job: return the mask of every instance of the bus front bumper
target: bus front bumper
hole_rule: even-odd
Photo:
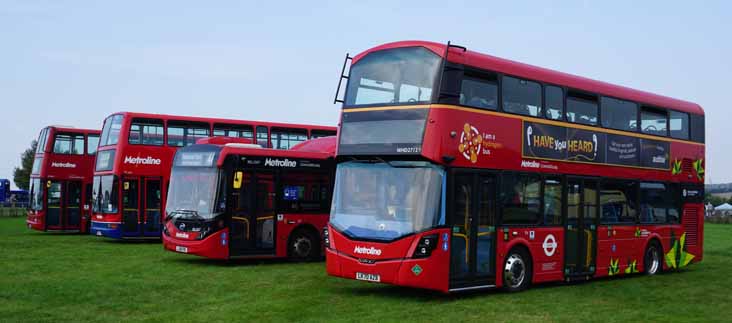
[[[163,244],[165,249],[174,252],[186,254],[190,254],[213,259],[229,259],[229,252],[228,229],[223,229],[212,234],[201,240],[186,240],[177,238],[170,236],[171,232],[163,234]]]
[[[349,256],[343,255],[332,249],[328,248],[326,252],[326,268],[329,275],[343,278],[396,285],[436,290],[443,292],[448,292],[448,285],[447,262],[442,259],[443,263],[432,258],[418,259],[404,259],[380,261],[373,263],[365,263]]]
[[[123,236],[122,233],[121,223],[117,222],[102,222],[92,221],[91,224],[90,233],[93,235],[111,238],[118,239],[122,239]]]

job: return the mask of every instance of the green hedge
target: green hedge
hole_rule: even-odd
[[[2,207],[0,207],[0,217],[21,217],[26,216],[26,209],[22,208]]]
[[[717,215],[709,217],[705,217],[705,221],[706,223],[725,224],[732,224],[732,216],[722,216]]]

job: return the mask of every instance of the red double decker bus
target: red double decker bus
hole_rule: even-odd
[[[287,150],[266,149],[258,146],[220,141],[216,144],[199,144],[179,149],[174,160],[166,207],[166,219],[163,231],[163,240],[165,248],[172,251],[219,259],[287,257],[294,260],[313,260],[321,257],[323,249],[321,234],[327,225],[329,215],[334,171],[335,137],[325,137],[307,141]]]
[[[580,280],[637,273],[654,274],[703,260],[704,113],[700,105],[469,51],[464,47],[417,41],[387,43],[353,57],[344,99],[339,134],[336,178],[327,249],[327,272],[333,276],[450,292],[463,290],[501,287],[510,291],[523,290],[533,283]]]
[[[95,165],[92,195],[94,199],[91,234],[113,238],[160,238],[163,210],[174,152],[179,148],[194,144],[198,139],[216,136],[249,139],[264,147],[287,149],[310,138],[335,135],[335,127],[208,118],[126,112],[114,113],[105,119]]]
[[[29,228],[41,231],[88,232],[91,212],[91,186],[94,161],[100,134],[100,130],[79,129],[70,127],[50,126],[41,130],[37,143],[34,161],[30,178],[30,201],[26,223]]]

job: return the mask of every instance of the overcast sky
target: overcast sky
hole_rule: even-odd
[[[481,52],[699,103],[707,112],[707,182],[732,182],[732,155],[727,131],[732,126],[729,99],[732,71],[732,6],[724,2],[611,1],[601,4],[589,1],[569,2],[560,5],[544,1],[520,4],[515,1],[383,1],[294,1],[280,4],[276,1],[238,2],[214,1],[0,1],[0,177],[12,178],[12,168],[20,163],[20,154],[46,125],[57,124],[100,129],[105,116],[120,110],[336,125],[340,108],[331,103],[345,52],[353,54],[385,42],[414,39],[456,43]]]

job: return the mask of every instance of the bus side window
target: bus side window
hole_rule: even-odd
[[[546,107],[545,111],[545,115],[547,119],[556,120],[562,120],[564,113],[564,106],[563,89],[559,87],[549,85],[545,87],[545,103]]]
[[[592,125],[597,125],[598,121],[598,101],[596,95],[574,92],[570,91],[567,96],[566,107],[566,115],[567,121],[579,124]]]
[[[257,126],[256,129],[257,144],[258,144],[264,148],[271,148],[271,144],[270,144],[268,128],[265,126]]]
[[[492,110],[496,110],[498,106],[498,87],[497,80],[495,76],[483,78],[484,77],[475,77],[466,75],[462,80],[459,103],[463,105],[485,109]]]
[[[291,171],[283,170],[281,178],[281,192],[278,196],[278,200],[279,212],[308,213],[327,213],[330,209],[330,202],[331,198],[327,188],[330,182],[330,176],[326,173],[320,173],[309,171]]]
[[[638,188],[635,182],[628,183],[623,181],[614,181],[606,180],[601,183],[600,201],[601,207],[601,224],[636,223],[638,210],[637,204]]]

